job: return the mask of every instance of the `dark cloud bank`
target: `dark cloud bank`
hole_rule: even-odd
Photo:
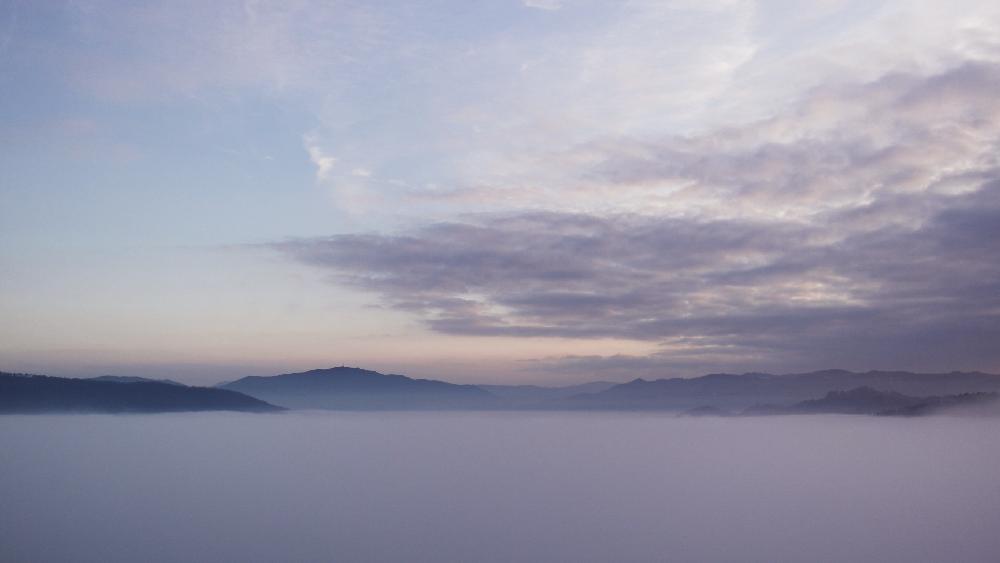
[[[972,63],[932,76],[893,75],[869,84],[815,91],[786,115],[734,129],[692,137],[642,141],[610,141],[581,149],[602,155],[593,169],[577,171],[582,182],[645,188],[654,195],[663,183],[686,184],[674,198],[703,198],[715,203],[657,214],[531,212],[488,215],[429,225],[406,234],[359,234],[280,242],[274,246],[295,259],[334,271],[337,281],[375,293],[391,306],[417,313],[435,331],[451,334],[633,339],[661,343],[663,351],[650,357],[572,358],[540,363],[548,369],[698,372],[719,367],[789,369],[821,367],[992,370],[1000,364],[1000,141],[1000,67]]]

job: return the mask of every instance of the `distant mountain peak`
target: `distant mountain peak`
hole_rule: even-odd
[[[236,390],[272,403],[295,408],[315,408],[361,410],[377,410],[491,407],[496,398],[488,392],[475,386],[454,384],[430,379],[416,379],[396,374],[387,374],[355,367],[337,366],[267,377],[251,376],[219,386],[226,389]]]
[[[358,367],[353,366],[339,365],[341,366],[336,366],[320,368],[316,368],[297,373],[304,373],[311,374],[315,373],[319,374],[335,372],[359,372],[376,374],[379,372]]]

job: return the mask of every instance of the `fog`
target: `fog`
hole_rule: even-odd
[[[272,415],[224,414],[5,416],[0,419],[0,561],[24,561],[462,561],[995,561],[1000,548],[1000,419],[948,417],[905,419],[855,416],[720,418],[690,418],[634,413],[354,413],[298,412]]]

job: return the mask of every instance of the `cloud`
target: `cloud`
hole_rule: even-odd
[[[813,143],[839,143],[836,135],[856,125],[866,128],[877,120],[887,133],[894,125],[886,121],[893,112],[883,112],[876,103],[857,103],[859,96],[876,91],[873,85],[883,79],[882,89],[906,89],[893,81],[917,80],[961,67],[1000,62],[1000,10],[980,1],[963,2],[958,9],[929,3],[829,1],[805,10],[785,4],[753,2],[633,2],[596,14],[590,5],[579,8],[601,23],[539,37],[519,37],[515,48],[509,41],[477,46],[475,52],[491,75],[462,81],[462,84],[491,84],[488,95],[450,99],[454,125],[468,125],[475,134],[459,129],[460,141],[448,147],[454,157],[438,179],[448,190],[422,190],[419,186],[406,194],[410,205],[431,201],[474,209],[570,209],[590,213],[611,208],[621,212],[651,210],[689,213],[703,209],[707,215],[732,209],[728,186],[700,185],[685,191],[686,175],[699,173],[707,180],[729,181],[747,171],[729,159],[730,178],[708,178],[728,171],[714,168],[714,162],[684,162],[689,155],[704,159],[709,147],[701,145],[720,144],[719,160],[739,156],[751,158],[760,185],[770,183],[766,166],[796,166],[802,159],[823,151],[828,161],[810,163],[815,168],[826,166],[833,174],[820,174],[834,184],[842,170],[867,156],[878,156],[862,144],[839,155],[821,146],[790,149],[792,141],[785,136],[800,131]],[[654,191],[639,185],[639,170],[620,170],[621,180],[610,185],[600,173],[627,165],[630,157],[649,167],[648,183],[659,182]],[[812,206],[807,200],[787,204],[798,208],[778,210],[785,202],[765,201],[762,192],[758,209],[795,213]],[[798,107],[814,130],[802,129],[789,107],[798,98],[815,99],[813,107]],[[920,153],[920,146],[882,158],[906,158]],[[609,157],[609,149],[620,151],[616,162],[605,162],[609,170],[594,170]],[[948,132],[934,131],[931,141],[943,148]],[[770,163],[743,150],[773,151]],[[852,105],[869,112],[866,116],[845,111]],[[676,179],[666,174],[668,165],[679,168]],[[648,161],[647,150],[669,163]],[[772,145],[757,142],[756,135],[767,135]],[[839,107],[825,108],[826,101],[838,99]],[[437,136],[455,132],[451,127],[439,129]],[[775,119],[768,130],[762,124]]]
[[[563,5],[562,0],[523,0],[523,4],[525,7],[548,11],[555,11],[561,9]]]
[[[1000,262],[1000,127],[1000,69],[977,62],[929,75],[895,74],[867,83],[814,91],[788,114],[707,134],[640,142],[609,139],[586,149],[600,156],[585,174],[594,183],[654,190],[664,182],[684,186],[670,193],[678,207],[641,213],[536,211],[478,215],[432,224],[401,234],[359,234],[276,243],[274,247],[296,259],[335,272],[339,282],[379,295],[387,304],[419,316],[435,332],[460,335],[625,339],[660,343],[662,353],[636,362],[665,368],[730,365],[974,368],[1000,363]]]
[[[46,3],[14,2],[0,12],[0,62],[7,58],[50,74],[78,93],[102,103],[152,105],[171,109],[180,102],[198,102],[218,108],[239,100],[264,99],[311,106],[310,111],[339,83],[356,71],[361,61],[377,59],[393,24],[386,21],[387,11],[353,2],[304,0],[221,0],[207,4],[192,0],[179,0],[168,3],[144,1],[92,0]],[[6,44],[21,20],[45,27],[48,33],[18,33],[18,42]]]
[[[376,191],[391,204],[371,218],[384,222],[440,210],[565,209],[587,212],[613,205],[619,212],[674,205],[678,200],[579,175],[607,155],[595,144],[629,138],[639,154],[663,135],[694,135],[708,142],[706,131],[772,116],[803,92],[900,72],[922,75],[966,61],[1000,61],[1000,8],[975,0],[948,3],[841,0],[796,5],[739,0],[604,3],[576,2],[564,17],[540,19],[527,26],[522,3],[455,11],[447,5],[418,9],[404,3],[372,5],[347,2],[227,0],[206,8],[197,2],[133,3],[98,0],[60,9],[61,33],[22,51],[58,53],[57,59],[41,61],[51,72],[103,101],[171,105],[180,100],[210,107],[261,100],[280,108],[299,108],[318,147],[337,155],[342,170],[370,169],[377,178],[351,180],[363,193]],[[726,194],[706,203],[704,188],[685,207],[713,205]],[[662,173],[662,163],[644,162],[648,173]],[[677,142],[678,161],[693,148]],[[555,7],[558,2],[533,0],[535,7]],[[618,172],[639,179],[639,169]]]
[[[335,157],[327,153],[317,142],[316,138],[311,135],[306,135],[303,140],[303,144],[309,156],[310,160],[316,168],[316,180],[321,182],[329,180],[337,161]]]
[[[955,194],[978,187],[982,172],[995,165],[1000,127],[1000,100],[991,93],[1000,88],[1000,66],[986,63],[967,63],[930,76],[894,73],[867,83],[813,89],[792,109],[770,118],[743,125],[722,128],[697,135],[665,136],[658,139],[606,138],[580,145],[555,158],[556,162],[577,162],[576,184],[567,189],[576,193],[575,203],[591,202],[590,209],[612,206],[627,210],[650,209],[663,213],[710,216],[808,218],[822,212],[863,206],[895,195],[935,193]]]
[[[279,243],[277,248],[305,262],[336,271],[340,282],[378,294],[392,306],[419,314],[435,332],[464,335],[635,339],[661,342],[668,353],[659,357],[687,365],[729,363],[823,363],[895,366],[930,360],[941,368],[1000,359],[994,345],[1000,335],[1000,265],[990,258],[1000,254],[1000,199],[996,182],[971,196],[960,196],[917,229],[892,228],[854,234],[830,242],[825,232],[836,223],[812,225],[650,218],[540,214],[483,218],[476,222],[435,224],[408,235],[354,235]]]

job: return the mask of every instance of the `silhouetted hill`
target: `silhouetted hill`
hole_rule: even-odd
[[[998,395],[994,392],[981,392],[942,396],[914,397],[890,391],[881,391],[868,387],[861,387],[844,391],[831,391],[821,398],[803,401],[789,406],[771,405],[762,405],[749,408],[743,414],[759,415],[764,414],[859,414],[901,416],[914,416],[930,414],[946,409],[966,405],[981,404],[997,401]]]
[[[213,388],[193,387],[151,381],[133,382],[104,381],[89,379],[77,379],[32,375],[13,374],[0,372],[0,413],[44,413],[67,412],[117,413],[132,412],[139,413],[193,411],[213,411],[217,410],[259,412],[277,411],[283,409],[237,392]]]
[[[975,372],[959,372],[932,374],[880,371],[857,373],[840,370],[826,370],[799,374],[775,375],[762,373],[730,374],[711,374],[691,379],[677,378],[648,381],[640,379],[612,387],[602,392],[575,396],[566,401],[568,408],[593,409],[654,409],[685,410],[706,406],[729,410],[738,410],[761,404],[787,405],[823,396],[830,391],[844,391],[861,387],[868,387],[880,391],[889,391],[917,397],[1000,391],[1000,376]]]
[[[842,370],[826,370],[799,374],[777,375],[762,373],[714,374],[688,379],[679,378],[648,381],[641,379],[618,385],[602,382],[565,387],[487,385],[483,386],[461,385],[376,372],[359,368],[340,367],[266,377],[248,377],[219,386],[287,407],[357,410],[473,409],[532,409],[679,410],[698,414],[736,412],[758,405],[786,406],[824,396],[831,391],[846,391],[862,387],[881,392],[893,392],[912,398],[1000,391],[1000,376],[978,373],[921,374],[905,372],[879,372],[855,373]],[[899,403],[898,408],[909,408],[910,403]],[[888,403],[882,410],[894,407]]]
[[[477,386],[453,384],[435,380],[415,379],[400,375],[380,373],[363,369],[343,366],[267,377],[252,376],[221,385],[222,388],[237,391],[270,402],[291,408],[304,408],[354,410],[412,410],[497,408],[497,398]]]
[[[152,382],[163,383],[174,385],[184,386],[184,384],[168,379],[153,379],[134,376],[123,376],[106,375],[88,378],[83,378],[94,381],[102,381],[124,383]]]
[[[582,394],[602,392],[618,384],[611,382],[599,381],[581,384],[565,386],[508,385],[479,385],[478,387],[494,395],[510,406],[522,406],[526,407],[546,404],[550,401],[562,399]]]

